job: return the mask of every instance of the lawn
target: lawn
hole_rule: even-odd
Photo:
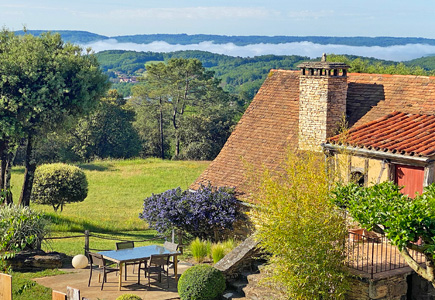
[[[82,202],[67,204],[62,212],[54,213],[53,207],[31,203],[31,208],[40,211],[50,214],[57,225],[52,228],[56,231],[78,231],[82,232],[86,229],[93,231],[103,232],[134,231],[147,229],[146,223],[137,217],[143,208],[143,200],[153,193],[160,193],[169,189],[179,187],[186,189],[198,176],[208,166],[209,162],[195,161],[171,161],[156,159],[136,159],[134,160],[121,160],[99,161],[78,165],[85,171],[89,185],[88,197]],[[12,179],[14,200],[18,200],[23,179],[24,167],[13,168]]]
[[[55,213],[52,207],[31,203],[31,208],[49,215],[54,224],[52,228],[54,236],[67,236],[81,234],[87,229],[92,233],[105,234],[110,238],[139,241],[152,238],[157,234],[154,230],[149,230],[146,222],[137,217],[143,208],[143,200],[153,193],[160,193],[169,189],[179,187],[186,189],[200,174],[208,166],[209,162],[195,161],[172,161],[156,159],[135,159],[133,160],[112,160],[98,161],[79,165],[86,174],[89,186],[88,196],[83,202],[68,204],[64,207],[63,211]],[[71,239],[54,240],[44,246],[45,250],[57,251],[72,255],[83,252],[84,237]],[[15,167],[12,174],[13,193],[15,201],[18,200],[23,179],[24,167]],[[104,240],[91,237],[90,242],[90,247],[96,249],[113,249],[115,241],[111,240]],[[144,242],[137,245],[148,244]]]

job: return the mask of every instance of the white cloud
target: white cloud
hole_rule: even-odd
[[[130,20],[139,18],[156,20],[157,19],[173,21],[174,19],[195,20],[200,20],[198,19],[207,20],[213,19],[215,20],[231,18],[244,18],[248,19],[253,18],[263,18],[272,17],[280,14],[279,11],[267,9],[263,7],[207,7],[203,6],[203,7],[156,8],[142,9],[124,9],[114,10],[107,12],[93,12],[90,16],[98,18],[113,18]]]
[[[306,19],[315,19],[327,17],[331,17],[335,14],[334,10],[323,10],[317,11],[306,10],[302,11],[291,11],[287,14],[290,18],[301,19],[299,20]]]
[[[85,45],[83,47],[90,47],[96,52],[107,50],[127,50],[138,51],[169,52],[183,50],[199,50],[228,55],[233,56],[249,57],[269,54],[282,55],[298,55],[312,57],[320,57],[322,53],[347,54],[378,58],[387,60],[404,61],[428,55],[435,54],[435,46],[419,44],[413,44],[396,46],[384,47],[375,46],[371,47],[363,47],[339,45],[322,45],[309,42],[288,43],[276,44],[254,44],[243,46],[238,46],[232,43],[222,44],[215,44],[212,42],[202,42],[197,44],[183,45],[178,44],[172,45],[162,41],[158,41],[147,44],[125,43],[119,43],[114,39],[109,39]]]

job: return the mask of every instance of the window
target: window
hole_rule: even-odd
[[[360,186],[365,186],[365,177],[363,173],[359,171],[352,171],[351,174],[350,178],[351,182],[358,184]]]

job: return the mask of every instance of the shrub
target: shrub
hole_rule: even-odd
[[[272,171],[265,172],[258,189],[254,194],[257,204],[251,211],[252,219],[257,229],[255,237],[259,240],[259,246],[271,255],[270,260],[270,279],[284,290],[288,299],[343,299],[348,286],[346,271],[344,267],[345,251],[345,239],[348,235],[346,228],[344,214],[331,203],[329,196],[331,177],[327,174],[324,158],[311,152],[297,153],[289,152],[283,168],[277,174]]]
[[[225,283],[225,279],[222,273],[218,270],[208,265],[201,264],[192,267],[184,272],[181,276],[178,283],[178,292],[181,300],[210,300],[215,299],[223,294],[226,286]]]
[[[118,300],[142,300],[142,298],[136,295],[132,294],[124,294],[115,299]]]
[[[202,241],[198,238],[197,238],[191,242],[190,247],[193,257],[197,262],[202,262],[206,256],[210,253],[209,248],[211,248],[210,243],[206,241]]]
[[[211,251],[213,262],[216,263],[220,260],[225,256],[225,248],[223,244],[221,243],[216,244],[212,245]]]
[[[31,196],[31,200],[40,204],[52,205],[56,212],[60,206],[61,212],[65,203],[76,202],[81,202],[87,197],[88,185],[85,173],[82,170],[75,166],[59,163],[54,164],[46,164],[38,167],[35,173],[33,187]]]
[[[213,239],[215,232],[227,229],[232,229],[232,225],[240,215],[237,209],[238,204],[232,189],[226,188],[214,188],[210,186],[202,186],[196,191],[183,191],[179,188],[166,191],[166,192],[149,197],[144,200],[143,212],[140,214],[140,218],[149,222],[150,226],[162,234],[172,229],[178,229],[191,234],[195,237],[199,237],[203,239]]]
[[[48,221],[39,214],[26,207],[10,205],[0,206],[0,272],[8,273],[9,271],[5,260],[13,257],[15,253],[25,249],[40,249],[41,243],[43,238],[48,232],[47,227]]]

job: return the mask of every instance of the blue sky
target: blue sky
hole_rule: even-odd
[[[435,38],[435,1],[429,0],[398,1],[386,0],[307,0],[303,1],[279,0],[260,1],[256,0],[217,0],[213,1],[201,0],[174,0],[168,1],[140,0],[118,1],[108,0],[76,0],[72,1],[54,0],[0,0],[0,25],[12,30],[21,30],[24,24],[28,29],[73,30],[83,30],[109,36],[160,33],[214,34],[233,35],[286,35],[373,36],[420,37]]]

